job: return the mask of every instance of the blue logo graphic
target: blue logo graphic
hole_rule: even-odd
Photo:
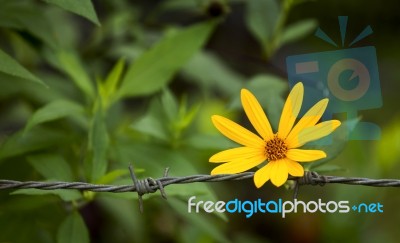
[[[286,61],[289,84],[292,88],[298,82],[302,81],[305,87],[304,106],[308,109],[319,100],[323,98],[329,98],[329,104],[322,120],[332,119],[333,114],[340,113],[346,113],[348,120],[356,118],[359,110],[364,110],[378,108],[382,106],[382,100],[378,68],[375,47],[371,46],[351,48],[351,46],[372,33],[371,27],[367,26],[348,46],[349,48],[345,49],[291,56],[287,57]],[[348,135],[348,140],[375,140],[380,139],[380,129],[376,124],[368,122],[359,122],[355,128]],[[341,44],[344,48],[347,24],[347,16],[339,16],[339,24],[341,36]],[[318,28],[315,35],[320,38],[338,48],[338,45],[324,32]]]

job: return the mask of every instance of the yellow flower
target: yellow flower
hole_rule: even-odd
[[[332,133],[341,123],[337,120],[331,120],[318,123],[328,104],[328,99],[323,99],[314,105],[295,125],[295,121],[301,108],[304,91],[303,83],[299,82],[292,89],[285,103],[281,116],[277,133],[273,133],[270,123],[261,106],[253,94],[245,89],[241,89],[241,100],[245,113],[255,129],[260,136],[253,133],[229,119],[216,115],[212,115],[212,121],[216,128],[224,135],[237,143],[244,146],[226,150],[213,155],[208,162],[220,163],[227,162],[218,166],[211,171],[211,175],[218,174],[234,174],[243,172],[261,164],[265,161],[269,162],[254,173],[254,183],[258,189],[269,180],[277,187],[282,186],[287,180],[288,174],[299,177],[304,176],[304,168],[297,162],[310,162],[326,157],[325,151],[319,150],[310,150],[300,149],[298,148],[309,142],[319,139]]]

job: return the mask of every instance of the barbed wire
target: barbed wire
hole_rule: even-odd
[[[255,172],[247,172],[235,174],[207,175],[203,174],[178,177],[168,177],[169,167],[164,172],[164,176],[158,179],[154,179],[150,177],[143,179],[137,179],[132,164],[129,169],[133,183],[132,185],[110,185],[94,184],[82,182],[50,182],[30,181],[0,180],[0,189],[34,189],[45,190],[68,189],[75,189],[84,191],[120,193],[127,192],[135,192],[138,194],[140,211],[143,211],[143,204],[142,195],[155,192],[160,189],[162,197],[166,199],[165,187],[172,184],[185,184],[199,182],[211,182],[232,181],[243,180],[253,178]],[[294,198],[297,198],[299,186],[306,185],[318,185],[322,186],[326,184],[335,184],[358,185],[376,187],[400,187],[400,179],[374,179],[358,177],[344,177],[324,175],[320,175],[316,172],[306,171],[303,177],[291,177],[287,178],[296,182],[294,190]]]

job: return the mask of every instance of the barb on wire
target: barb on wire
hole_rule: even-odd
[[[140,213],[141,211],[143,214],[143,200],[142,195],[150,193],[154,193],[157,189],[159,189],[163,198],[167,199],[163,184],[162,184],[160,180],[154,180],[153,178],[149,177],[142,180],[138,180],[134,172],[134,169],[132,164],[130,164],[129,167],[130,175],[131,177],[137,193],[138,195]],[[164,178],[168,177],[168,174],[169,168],[167,167],[164,172]],[[157,184],[158,188],[156,189],[151,188],[151,186],[156,186]]]
[[[174,184],[183,184],[199,182],[213,182],[228,181],[243,180],[253,178],[254,172],[246,172],[237,174],[206,175],[202,174],[179,177],[168,177],[169,168],[165,169],[163,177],[156,179],[150,177],[140,180],[136,178],[132,164],[128,168],[134,185],[109,185],[93,184],[82,182],[51,182],[29,181],[0,180],[0,189],[25,189],[30,188],[44,190],[69,189],[75,189],[83,191],[104,192],[122,193],[125,192],[135,192],[138,194],[140,211],[143,212],[143,201],[142,196],[145,194],[154,193],[159,189],[163,198],[167,199],[164,188],[169,185]],[[320,175],[316,172],[306,171],[303,177],[289,177],[289,180],[294,180],[296,184],[294,190],[294,198],[297,198],[299,186],[306,185],[318,185],[322,186],[326,184],[335,184],[358,185],[377,187],[400,187],[400,179],[375,179],[355,177],[343,177],[324,175]]]

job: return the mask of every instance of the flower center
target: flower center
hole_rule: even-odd
[[[288,149],[288,148],[285,142],[275,134],[273,139],[270,140],[266,142],[265,147],[265,154],[266,156],[268,161],[273,161],[281,159],[286,158],[286,153]]]

